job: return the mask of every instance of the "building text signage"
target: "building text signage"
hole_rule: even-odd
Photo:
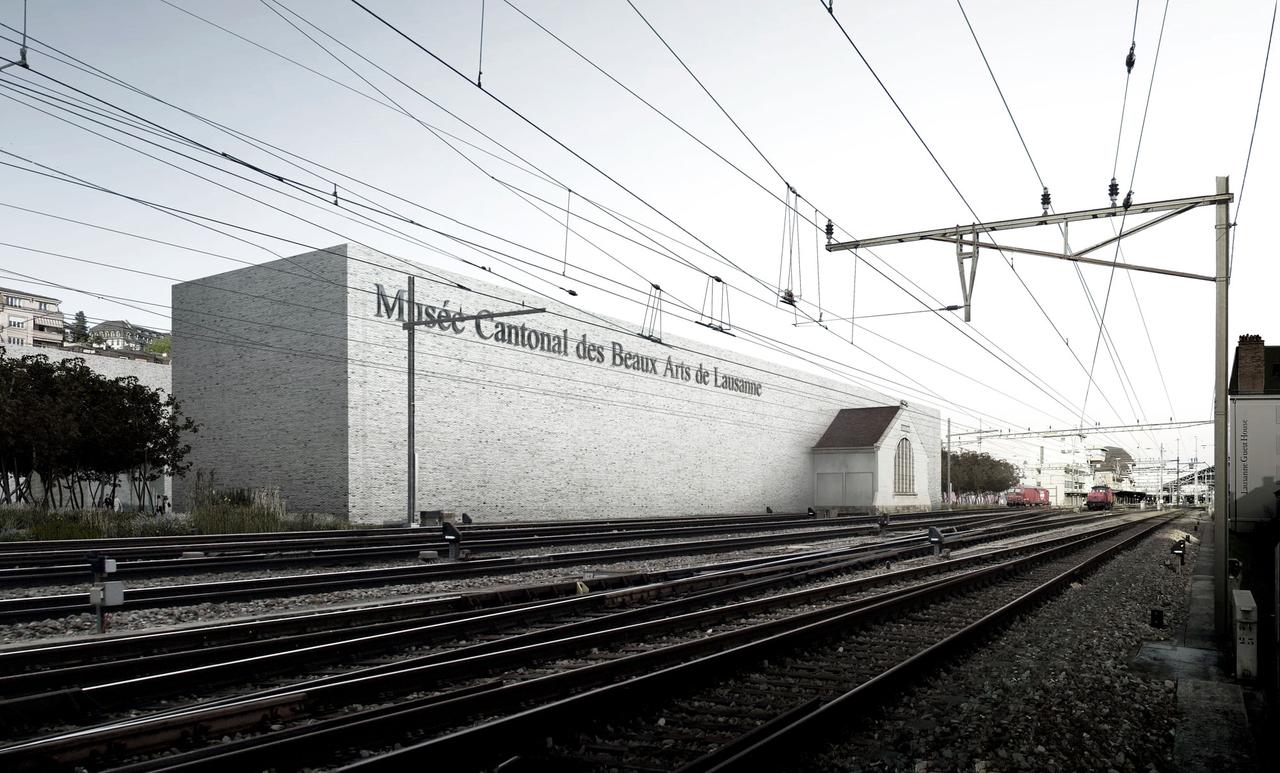
[[[700,363],[693,366],[669,356],[662,358],[628,350],[619,342],[591,342],[585,333],[575,340],[571,338],[567,329],[557,332],[544,331],[522,323],[516,324],[486,317],[488,310],[477,311],[473,320],[459,322],[458,318],[467,316],[460,307],[455,310],[415,302],[417,320],[426,322],[444,332],[460,335],[470,329],[481,339],[518,348],[608,365],[612,367],[688,382],[752,396],[761,396],[762,383],[724,373],[715,365],[710,370]],[[406,302],[404,289],[391,296],[381,284],[375,284],[375,316],[404,321]]]

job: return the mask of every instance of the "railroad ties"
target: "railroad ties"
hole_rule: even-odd
[[[746,770],[791,759],[799,741],[818,740],[976,643],[997,627],[1181,514],[990,511],[901,514],[884,526],[868,515],[815,520],[802,513],[696,519],[660,524],[520,525],[502,534],[461,527],[467,546],[497,540],[539,551],[549,536],[584,549],[521,555],[525,562],[485,566],[512,555],[400,567],[402,575],[366,576],[361,569],[226,581],[224,603],[255,581],[280,602],[273,610],[95,636],[17,642],[0,648],[0,764],[7,770],[222,770],[321,767],[398,770],[451,759],[450,769]],[[158,615],[217,597],[172,584],[127,599]],[[388,587],[396,593],[352,602],[291,603],[337,587]],[[68,610],[41,612],[29,606],[46,627]],[[947,547],[942,556],[928,537],[931,526]],[[16,613],[3,630],[23,631],[22,616]],[[607,545],[605,531],[638,544]],[[131,547],[172,550],[183,546],[172,542]]]

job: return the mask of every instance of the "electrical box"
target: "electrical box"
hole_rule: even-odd
[[[1257,607],[1251,592],[1246,590],[1234,590],[1232,607],[1236,642],[1235,653],[1236,675],[1237,679],[1254,679],[1258,673],[1257,652]]]
[[[111,607],[124,605],[124,586],[122,582],[113,581],[91,586],[89,594],[90,605],[97,607]]]

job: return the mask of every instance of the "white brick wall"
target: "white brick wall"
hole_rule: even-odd
[[[346,435],[346,381],[345,256],[320,252],[178,284],[173,287],[173,386],[187,413],[204,426],[192,441],[194,469],[213,471],[222,485],[254,487],[281,486],[290,511],[342,512],[347,498]],[[176,505],[185,508],[193,473],[177,487]]]
[[[469,313],[516,308],[482,293],[547,308],[549,313],[510,318],[511,323],[604,345],[604,364],[519,348],[478,337],[474,321],[457,333],[421,328],[416,333],[417,383],[418,508],[464,511],[479,519],[603,517],[798,509],[811,505],[813,480],[810,450],[840,408],[899,402],[847,384],[669,336],[664,347],[629,333],[636,325],[618,322],[614,331],[567,319],[589,317],[562,304],[432,269],[414,272],[448,277],[472,292],[418,278],[417,302]],[[353,259],[316,255],[296,258],[352,289],[298,277],[299,268],[280,262],[175,286],[175,351],[202,351],[210,356],[175,361],[175,388],[194,416],[209,426],[196,449],[196,464],[215,467],[228,485],[281,485],[293,509],[348,511],[355,521],[402,520],[405,511],[406,337],[398,321],[376,317],[375,283],[393,295],[405,286],[405,264],[352,245],[332,249]],[[760,397],[611,366],[612,342],[632,352],[722,371],[763,384]],[[928,496],[938,500],[939,420],[935,412],[911,415],[922,446],[915,464],[929,480]],[[198,321],[285,351],[294,349],[317,358],[258,352],[250,345],[182,343],[183,337],[209,336],[192,326]],[[328,309],[322,312],[196,287],[209,283]],[[284,327],[323,331],[327,338],[216,319],[211,314],[271,320]],[[482,323],[492,333],[497,320]]]

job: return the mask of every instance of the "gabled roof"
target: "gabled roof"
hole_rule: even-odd
[[[901,406],[879,406],[864,408],[841,409],[814,448],[819,449],[838,449],[871,448],[878,443],[901,410]]]

